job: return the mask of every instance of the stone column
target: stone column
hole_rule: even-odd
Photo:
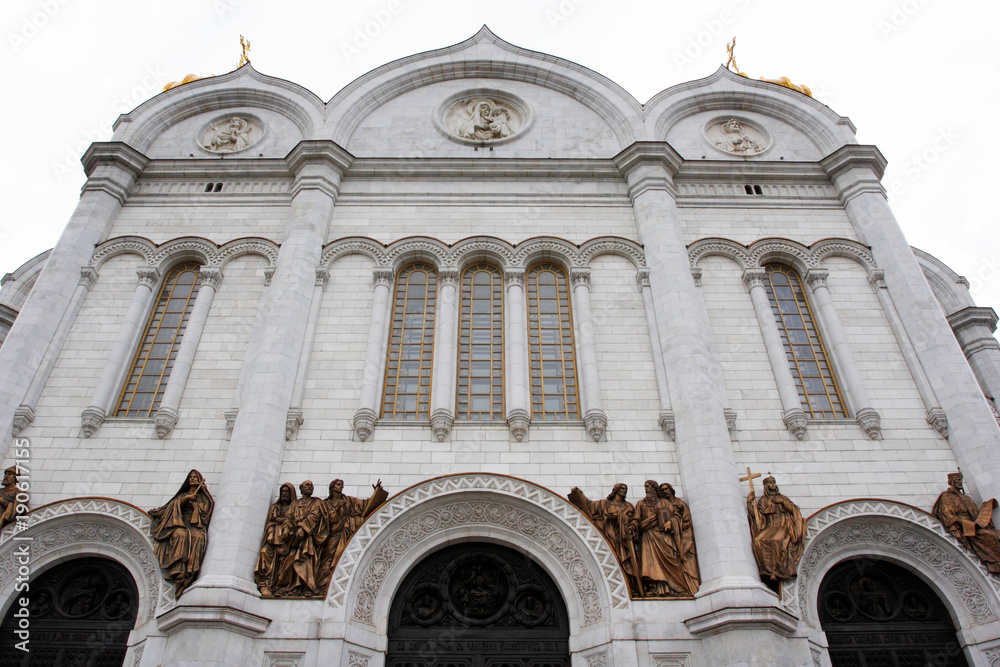
[[[505,302],[505,379],[507,403],[507,420],[511,435],[520,443],[527,435],[531,420],[530,388],[527,340],[526,307],[524,288],[525,268],[506,268],[504,277],[507,295]]]
[[[975,306],[962,309],[948,315],[947,319],[985,395],[992,399],[995,406],[1000,398],[1000,344],[993,335],[997,328],[998,316],[992,308]]]
[[[799,440],[803,440],[807,432],[807,417],[801,405],[801,401],[788,362],[785,350],[766,290],[763,286],[766,275],[765,269],[756,267],[744,270],[743,281],[750,294],[762,335],[783,409],[783,420],[790,433]]]
[[[443,441],[451,431],[455,417],[454,407],[456,399],[455,392],[456,382],[458,302],[457,289],[459,274],[457,268],[443,268],[438,270],[438,295],[435,314],[434,351],[434,360],[431,383],[431,408],[430,419],[433,435],[439,441]]]
[[[982,391],[931,290],[915,257],[887,203],[884,189],[880,183],[886,161],[874,146],[847,145],[823,159],[821,163],[838,192],[847,214],[861,242],[869,245],[877,264],[884,272],[885,284],[928,380],[948,417],[949,442],[971,491],[983,499],[1000,496],[1000,458],[996,453],[1000,447],[1000,428],[983,398]],[[946,481],[942,470],[942,488]]]
[[[210,267],[200,269],[198,276],[200,283],[199,291],[192,308],[159,408],[154,418],[154,426],[158,438],[164,439],[172,432],[178,420],[180,403],[208,316],[215,293],[223,277],[221,269]]]
[[[21,404],[46,354],[59,355],[62,348],[47,350],[77,288],[81,270],[89,264],[95,245],[106,239],[131,189],[148,162],[148,158],[123,142],[93,143],[81,159],[88,179],[83,188],[80,201],[33,287],[32,291],[0,349],[0,424],[11,424],[16,407]],[[0,432],[0,452],[6,454],[13,433],[4,427]]]
[[[711,358],[708,315],[697,294],[676,205],[673,178],[683,159],[666,143],[639,142],[626,149],[614,158],[628,185],[638,229],[649,266],[651,297],[676,420],[676,449],[684,495],[690,507],[695,532],[702,582],[697,598],[724,596],[728,607],[774,606],[773,595],[761,584],[750,541],[745,502],[745,490],[741,487],[725,414],[724,387],[721,377],[711,371],[716,361]]]
[[[99,429],[110,412],[114,410],[113,402],[115,390],[121,385],[123,369],[128,362],[138,337],[148,315],[153,297],[153,291],[159,282],[160,274],[155,267],[142,267],[137,270],[139,283],[136,288],[130,305],[97,386],[91,403],[81,414],[83,437],[89,438]]]
[[[379,414],[381,398],[381,389],[385,371],[386,357],[388,349],[388,326],[392,304],[390,298],[390,292],[394,283],[394,272],[391,268],[379,267],[373,271],[374,298],[364,360],[361,394],[361,405],[354,416],[353,423],[355,435],[363,442],[371,436]]]
[[[589,436],[596,442],[606,441],[607,416],[602,409],[592,314],[590,300],[590,290],[591,270],[587,268],[573,268],[569,274],[573,285],[573,314],[580,360],[579,372],[581,383],[581,394],[585,425]]]
[[[822,269],[813,269],[808,271],[804,279],[810,290],[822,324],[822,333],[826,340],[833,355],[843,382],[848,401],[855,413],[855,418],[867,436],[873,440],[881,438],[880,416],[872,406],[835,308],[834,308],[827,284],[829,271]]]
[[[286,421],[286,440],[294,439],[304,419],[302,405],[309,364],[314,344],[319,314],[322,303],[324,290],[329,278],[329,269],[325,267],[318,267],[315,272],[316,278],[307,322],[305,339],[299,358],[290,407]]]
[[[642,296],[648,330],[650,338],[654,370],[661,407],[658,423],[665,435],[671,440],[675,440],[676,434],[676,422],[669,396],[669,388],[663,359],[659,333],[656,323],[655,312],[650,289],[649,268],[642,268],[637,271],[637,283]]]
[[[944,437],[948,437],[947,419],[946,414],[939,404],[922,368],[893,303],[888,293],[884,280],[884,273],[880,268],[869,271],[868,279],[871,287],[876,294],[887,317],[902,354],[920,395],[925,405],[927,422]]]
[[[340,181],[354,158],[332,141],[301,141],[285,159],[293,178],[292,201],[270,289],[266,290],[260,318],[255,325],[261,329],[253,356],[246,359],[247,381],[220,478],[207,480],[217,501],[201,575],[181,601],[181,605],[220,605],[247,611],[255,607],[257,593],[252,571],[258,555],[260,538],[270,499],[276,489],[285,443],[286,421],[315,290],[316,270],[329,230]]]
[[[97,272],[89,266],[81,269],[79,282],[65,314],[60,321],[58,329],[46,349],[40,366],[35,374],[27,393],[21,405],[15,410],[12,434],[16,436],[33,422],[35,414],[34,409],[61,351],[83,302],[97,278]]]

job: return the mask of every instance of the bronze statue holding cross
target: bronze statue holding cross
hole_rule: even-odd
[[[775,479],[769,474],[763,481],[764,495],[757,500],[752,481],[761,474],[751,474],[749,466],[746,475],[739,480],[749,482],[750,490],[747,499],[747,510],[751,531],[754,555],[762,578],[775,582],[795,577],[798,563],[803,553],[806,522],[802,517],[798,506],[779,492]]]

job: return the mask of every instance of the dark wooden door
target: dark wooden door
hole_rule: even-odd
[[[111,560],[100,558],[78,558],[59,565],[30,580],[27,595],[29,601],[29,651],[25,653],[14,646],[21,640],[15,634],[19,620],[12,615],[19,607],[12,607],[0,628],[0,667],[119,667],[124,663],[128,636],[134,625],[137,612],[138,593],[134,580],[125,568]]]
[[[955,631],[945,607],[929,587],[914,574],[898,566],[884,561],[856,559],[839,564],[828,573],[821,585],[819,599],[820,621],[828,639],[830,657],[834,667],[968,667],[957,641]]]
[[[470,543],[447,548],[430,555],[407,576],[393,602],[389,619],[387,667],[568,667],[570,663],[568,646],[569,626],[565,605],[553,581],[528,557],[511,549],[483,543]]]

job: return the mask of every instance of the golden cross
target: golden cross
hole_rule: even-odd
[[[749,483],[751,493],[754,491],[753,486],[753,479],[758,478],[762,475],[759,473],[755,474],[751,474],[751,471],[749,467],[747,467],[747,476],[739,479],[740,482],[746,481],[750,482]]]
[[[244,36],[241,33],[240,40],[242,51],[238,68],[250,62],[249,58],[249,54],[250,44],[249,40],[245,40]]]
[[[730,43],[727,46],[728,59],[724,66],[728,69],[731,69],[739,75],[740,71],[736,62],[734,52],[736,40],[735,35]]]

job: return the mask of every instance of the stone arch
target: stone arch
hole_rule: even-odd
[[[146,512],[128,503],[106,498],[84,497],[55,502],[32,510],[27,516],[27,529],[17,533],[17,537],[30,537],[31,571],[33,575],[72,558],[89,555],[106,557],[124,566],[136,582],[139,597],[136,632],[153,620],[158,612],[175,605],[173,590],[162,578],[153,543],[149,535],[150,519]],[[5,615],[14,597],[18,565],[16,560],[18,547],[26,542],[14,541],[14,525],[9,525],[0,534],[0,616]]]
[[[450,268],[448,264],[449,249],[447,245],[436,239],[420,236],[416,236],[398,240],[387,246],[384,258],[384,263],[390,266],[396,274],[404,266],[417,262],[425,262],[433,266],[439,271],[445,268]]]
[[[509,267],[514,259],[514,247],[505,241],[494,237],[483,236],[464,239],[455,244],[451,250],[450,263],[456,266],[460,272],[470,265],[482,262],[494,265],[503,272]]]
[[[1000,636],[1000,578],[993,575],[943,528],[937,518],[919,509],[902,503],[879,499],[859,499],[839,503],[820,510],[808,519],[804,551],[798,567],[798,576],[782,585],[782,606],[798,616],[814,637],[821,632],[817,604],[819,589],[825,575],[837,564],[851,558],[876,558],[900,565],[915,573],[941,598],[952,617],[955,627],[966,631],[977,626],[985,626],[974,634],[980,639]],[[973,633],[966,632],[964,641],[970,642]]]
[[[688,246],[690,264],[694,269],[703,257],[714,255],[726,257],[737,263],[742,270],[760,267],[767,263],[776,261],[790,266],[803,276],[811,269],[819,268],[822,261],[828,257],[835,256],[847,257],[856,261],[868,271],[876,269],[875,261],[868,248],[854,241],[838,238],[824,239],[807,246],[789,239],[779,238],[769,238],[761,239],[747,246],[731,240],[722,238],[705,238],[694,242]]]
[[[96,249],[89,264],[96,272],[110,258],[124,254],[134,254],[142,257],[147,266],[157,268],[162,274],[173,265],[185,261],[194,261],[205,267],[223,268],[228,262],[243,255],[254,254],[264,257],[268,262],[268,267],[272,268],[276,265],[278,245],[267,239],[259,237],[249,237],[232,240],[220,246],[209,240],[201,237],[180,237],[158,245],[143,237],[135,236],[124,236],[111,239],[101,244]]]
[[[606,236],[591,239],[580,246],[577,255],[577,262],[582,265],[587,266],[596,258],[605,255],[614,255],[628,259],[638,270],[646,267],[644,252],[642,246],[630,240],[617,237]]]
[[[388,501],[356,532],[334,570],[326,600],[337,617],[346,622],[352,637],[372,650],[384,650],[387,616],[395,592],[407,573],[429,553],[450,544],[472,540],[503,544],[531,555],[557,584],[568,608],[571,632],[578,650],[588,650],[608,642],[612,613],[629,608],[630,600],[626,583],[615,555],[595,527],[566,500],[545,489],[523,480],[499,475],[470,473],[436,478],[411,487]]]
[[[522,267],[527,269],[538,263],[549,262],[556,264],[563,268],[568,276],[573,266],[580,266],[581,262],[577,261],[579,247],[563,239],[551,237],[536,237],[527,240],[518,245],[515,251],[514,266]]]
[[[385,246],[367,237],[344,237],[326,245],[321,257],[320,266],[329,268],[335,261],[346,255],[359,254],[369,258],[379,265],[387,264]]]

